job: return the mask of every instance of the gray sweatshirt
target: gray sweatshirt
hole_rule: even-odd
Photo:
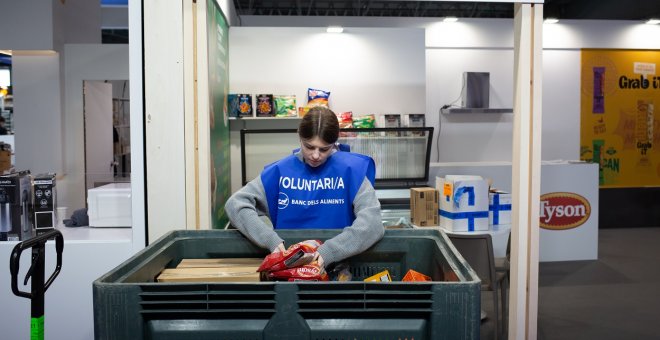
[[[323,258],[325,266],[363,252],[383,237],[384,231],[381,215],[380,204],[376,196],[375,191],[369,180],[365,178],[353,202],[353,209],[356,217],[352,225],[346,226],[340,234],[324,242],[318,250],[319,255]],[[225,210],[232,225],[254,243],[263,248],[273,251],[283,240],[275,231],[270,220],[265,190],[259,176],[232,195],[225,204]]]

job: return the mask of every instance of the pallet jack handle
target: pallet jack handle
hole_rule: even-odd
[[[31,339],[43,339],[44,331],[44,296],[46,291],[60,272],[62,264],[62,256],[64,244],[62,235],[60,231],[54,229],[22,242],[19,242],[13,249],[10,259],[11,287],[13,293],[17,296],[31,299]],[[25,250],[31,248],[32,252],[32,262],[24,280],[24,286],[31,277],[31,292],[29,293],[18,290],[18,274],[19,270],[21,253]],[[45,281],[45,245],[48,240],[54,238],[55,240],[55,245],[57,256],[56,268],[49,278]]]

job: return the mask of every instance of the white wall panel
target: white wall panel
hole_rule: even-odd
[[[391,29],[348,28],[341,34],[327,34],[324,28],[273,28],[231,27],[230,32],[230,93],[249,93],[296,94],[298,107],[307,103],[306,92],[309,87],[331,91],[330,105],[334,112],[353,111],[355,115],[370,114],[424,112],[424,86],[425,78],[424,55],[424,31],[417,29]]]
[[[0,6],[0,33],[0,49],[17,50],[51,50],[54,48],[53,21],[53,11],[52,7],[56,1],[32,0],[16,1],[3,0]]]
[[[426,44],[427,48],[437,47],[446,48],[513,48],[513,21],[509,19],[462,19],[456,22],[447,22],[437,21],[426,26]]]
[[[544,50],[543,55],[543,86],[542,145],[542,160],[578,160],[580,144],[580,68],[581,52],[577,50]]]
[[[508,49],[427,49],[427,125],[436,127],[436,134],[439,125],[440,130],[433,143],[431,161],[450,162],[494,161],[511,161],[512,113],[492,114],[440,114],[441,106],[453,103],[460,106],[460,97],[463,84],[463,72],[490,72],[490,108],[512,108],[513,94],[513,51]]]
[[[17,170],[29,170],[34,174],[45,172],[60,172],[62,165],[61,127],[62,121],[60,106],[60,55],[54,52],[41,55],[19,53],[14,55],[12,59],[14,106],[14,120],[16,161],[15,166]]]
[[[656,38],[660,35],[660,25],[649,25],[645,24],[641,21],[603,20],[561,20],[558,24],[550,25],[544,25],[543,44],[543,48],[577,49],[584,48],[642,49],[660,49],[660,40]]]

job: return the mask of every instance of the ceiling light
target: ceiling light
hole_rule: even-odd
[[[555,18],[546,18],[544,21],[545,24],[555,24],[559,22],[559,19]]]
[[[327,33],[342,33],[343,31],[343,27],[339,26],[328,26],[326,30]]]
[[[443,22],[454,22],[458,21],[458,18],[456,17],[450,16],[443,18]]]
[[[655,25],[660,24],[660,19],[650,19],[645,22],[646,24]]]

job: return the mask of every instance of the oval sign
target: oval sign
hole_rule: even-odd
[[[554,230],[563,230],[575,228],[585,223],[590,216],[591,208],[588,200],[578,194],[566,192],[554,192],[542,195],[540,199],[540,227],[545,229]]]

